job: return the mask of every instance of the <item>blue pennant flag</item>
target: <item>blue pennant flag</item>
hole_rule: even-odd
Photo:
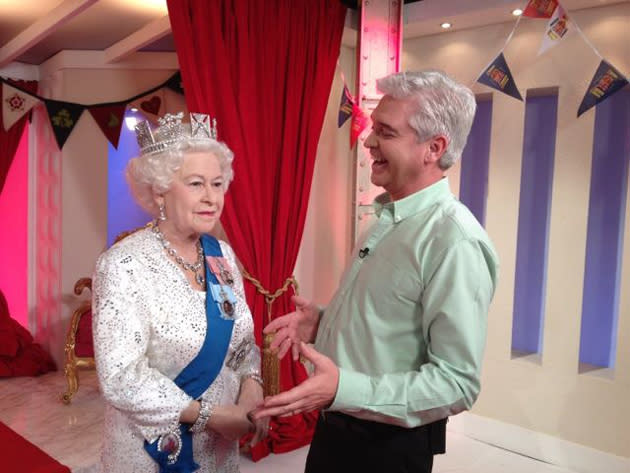
[[[609,97],[629,83],[627,79],[614,67],[604,60],[602,60],[592,79],[587,91],[580,105],[577,116],[579,116],[591,108]]]
[[[480,76],[477,80],[478,82],[500,91],[517,99],[522,101],[523,100],[516,85],[511,72],[507,64],[502,51]]]
[[[344,86],[341,99],[338,115],[338,127],[340,128],[352,115],[353,108],[354,104],[354,100],[351,96],[346,84],[344,82]]]

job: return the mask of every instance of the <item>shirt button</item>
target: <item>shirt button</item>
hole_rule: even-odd
[[[400,215],[396,215],[394,219],[395,222],[399,222],[401,219]]]

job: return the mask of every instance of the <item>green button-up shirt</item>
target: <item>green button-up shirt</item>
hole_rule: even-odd
[[[485,342],[488,310],[497,282],[498,258],[489,237],[470,211],[453,196],[445,179],[401,200],[384,203],[383,195],[377,199],[376,212],[378,219],[362,246],[370,251],[362,258],[355,254],[333,299],[321,318],[315,345],[316,349],[334,360],[340,371],[337,393],[330,410],[345,412],[356,417],[409,427],[429,423],[470,408],[480,391],[480,372]]]

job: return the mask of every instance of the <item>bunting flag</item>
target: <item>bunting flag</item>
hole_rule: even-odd
[[[353,112],[353,108],[355,104],[354,100],[350,94],[346,84],[344,83],[340,104],[338,115],[338,126],[339,128],[352,116]]]
[[[370,121],[370,117],[359,107],[354,103],[352,106],[352,121],[350,133],[350,148],[353,148],[359,136],[369,125]]]
[[[551,18],[556,8],[559,4],[558,0],[529,0],[529,1],[522,14],[523,17],[538,18]]]
[[[61,150],[80,117],[85,107],[80,104],[64,102],[47,99],[45,102],[50,122],[54,132],[59,149]]]
[[[126,108],[126,104],[105,104],[88,107],[89,111],[108,140],[117,149]]]
[[[578,117],[589,109],[606,99],[621,89],[629,83],[627,79],[615,68],[606,61],[602,60],[599,65],[597,70],[580,105],[577,116]]]
[[[31,110],[41,100],[12,86],[5,82],[2,82],[2,109],[4,129],[7,131],[23,116]]]
[[[164,115],[164,99],[161,89],[148,95],[135,99],[137,100],[132,101],[130,105],[135,108],[145,116],[147,120],[153,123],[156,123],[158,117]]]
[[[538,55],[542,54],[559,43],[575,29],[564,9],[559,3],[548,23]]]
[[[177,93],[184,95],[183,81],[182,80],[181,73],[178,71],[169,78],[165,84],[165,86]]]
[[[502,51],[479,77],[476,82],[478,82],[500,91],[517,99],[522,101],[523,100],[516,85],[511,72],[504,57]]]
[[[173,109],[180,110],[185,108],[181,75],[178,71],[161,84],[125,100],[117,102],[88,105],[51,100],[12,85],[4,78],[0,76],[0,82],[2,86],[2,115],[4,127],[6,131],[16,122],[36,105],[41,102],[45,104],[50,122],[58,145],[61,150],[79,119],[84,109],[88,108],[98,125],[112,145],[117,147],[123,121],[125,109],[128,105],[135,107],[150,121],[156,122],[158,117]]]

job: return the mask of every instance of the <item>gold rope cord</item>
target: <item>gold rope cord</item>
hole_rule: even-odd
[[[274,352],[270,349],[270,345],[273,338],[273,334],[265,334],[263,340],[262,367],[262,372],[264,383],[264,396],[277,395],[280,391],[279,360]],[[283,286],[272,293],[263,287],[259,281],[253,277],[243,268],[242,273],[243,277],[255,286],[258,292],[264,296],[267,306],[267,321],[265,325],[271,322],[272,312],[272,305],[277,298],[288,291],[289,286],[292,286],[296,295],[299,291],[298,283],[294,276],[291,276],[285,280]]]

